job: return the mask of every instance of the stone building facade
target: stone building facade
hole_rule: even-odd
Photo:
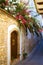
[[[12,56],[13,55],[15,58],[14,60],[18,59],[21,60],[23,59],[23,56],[24,48],[27,54],[28,52],[29,48],[28,50],[29,46],[29,41],[30,40],[31,42],[32,38],[31,41],[30,39],[28,41],[28,38],[26,37],[25,30],[22,26],[21,27],[15,18],[11,15],[2,9],[0,9],[0,65],[11,65],[12,59],[13,59]],[[14,54],[11,53],[15,52],[14,53]],[[13,43],[15,42],[16,44]],[[13,46],[15,45],[15,47]],[[15,57],[14,55],[15,53]],[[13,37],[12,38],[12,36],[13,36]],[[17,37],[17,38],[16,39],[16,37]],[[11,40],[12,40],[12,41],[11,42]],[[17,41],[17,42],[16,43],[16,41]],[[33,44],[33,41],[32,42]],[[12,54],[12,55],[11,55],[11,54]]]
[[[23,46],[22,48],[22,43],[24,43],[24,38],[25,34],[23,29],[22,26],[20,30],[20,25],[19,24],[15,19],[15,18],[5,11],[1,9],[0,10],[0,65],[10,65],[11,61],[11,51],[12,53],[11,48],[11,43],[12,45],[11,40],[11,34],[13,31],[17,33],[17,40],[16,38],[17,44],[17,57],[20,57],[18,58],[22,59],[22,50],[20,50],[24,48]],[[20,56],[18,56],[19,55],[20,53]],[[22,38],[22,36],[23,36],[23,37]],[[16,53],[16,52],[15,51],[15,53]]]

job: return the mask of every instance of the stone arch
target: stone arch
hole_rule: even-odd
[[[8,28],[8,63],[6,64],[10,65],[11,59],[11,44],[10,46],[11,40],[11,34],[14,30],[15,31],[18,33],[18,51],[17,51],[19,55],[21,53],[20,44],[21,44],[20,37],[20,32],[19,27],[18,27],[15,25],[10,25]]]

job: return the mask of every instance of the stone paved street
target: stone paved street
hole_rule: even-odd
[[[22,61],[15,65],[43,65],[43,39],[41,39],[38,44],[35,50],[32,54],[33,55],[29,57],[29,55],[26,60]]]

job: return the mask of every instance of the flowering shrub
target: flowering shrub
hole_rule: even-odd
[[[30,32],[34,34],[34,31],[38,36],[40,32],[39,30],[41,29],[41,28],[39,24],[38,25],[38,20],[37,20],[33,17],[30,15],[30,10],[29,12],[28,6],[27,8],[25,4],[20,2],[21,3],[16,2],[12,2],[14,1],[10,2],[7,0],[0,0],[0,7],[7,11],[14,16],[17,20],[18,22],[19,20],[19,23],[23,25],[25,28],[26,30],[28,28]]]

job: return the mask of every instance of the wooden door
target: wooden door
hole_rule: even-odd
[[[14,30],[11,34],[11,60],[15,60],[13,59],[17,58],[17,32],[15,31]]]

